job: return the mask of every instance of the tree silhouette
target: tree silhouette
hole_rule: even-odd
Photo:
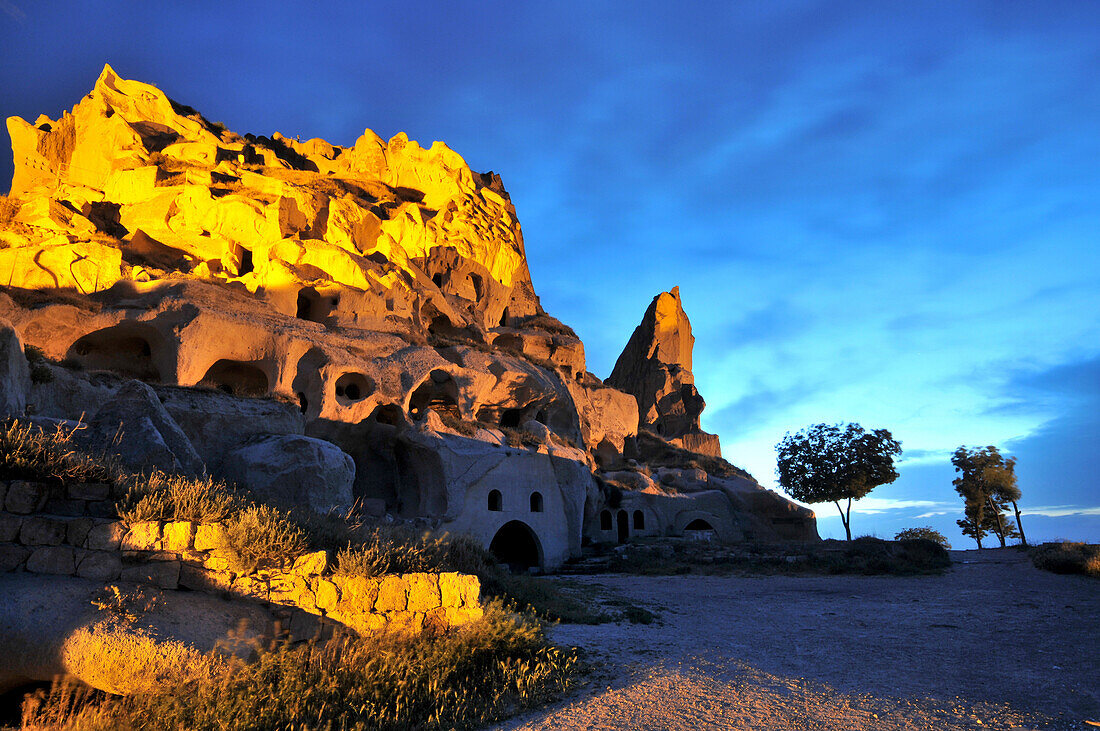
[[[789,432],[778,445],[777,476],[781,487],[795,499],[809,503],[834,502],[841,516],[847,538],[851,541],[850,514],[852,500],[858,500],[880,485],[893,482],[898,476],[893,459],[902,452],[900,445],[885,428],[868,432],[859,424],[851,423],[846,425],[816,424],[792,436]],[[840,505],[846,499],[846,508]]]

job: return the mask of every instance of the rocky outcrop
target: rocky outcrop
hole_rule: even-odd
[[[0,319],[0,417],[11,416],[21,416],[26,409],[27,397],[31,384],[29,368],[21,339],[9,322]]]
[[[639,411],[639,426],[672,443],[698,453],[719,457],[721,453],[717,436],[701,431],[699,419],[706,403],[695,388],[692,367],[692,353],[694,341],[689,320],[681,305],[678,287],[655,297],[626,345],[606,383],[635,397]]]
[[[355,474],[355,466],[352,458],[330,442],[301,435],[259,435],[250,438],[227,454],[221,462],[220,472],[226,479],[248,486],[259,499],[282,506],[308,508],[319,513],[349,509],[353,502],[352,488]]]
[[[269,501],[321,510],[358,503],[368,514],[393,514],[437,529],[472,533],[515,567],[552,567],[580,553],[583,540],[619,539],[618,531],[588,530],[622,490],[625,500],[671,500],[671,484],[622,472],[691,467],[668,511],[702,500],[723,538],[749,537],[742,511],[756,511],[767,524],[783,507],[764,498],[737,499],[707,478],[742,474],[719,459],[718,438],[698,428],[704,402],[693,386],[691,328],[675,289],[655,299],[605,384],[586,370],[584,347],[574,331],[542,310],[531,283],[520,224],[499,176],[474,172],[457,153],[438,142],[425,149],[401,133],[384,141],[368,129],[351,147],[285,138],[235,134],[146,84],[122,79],[108,65],[86,97],[58,119],[8,119],[16,170],[0,233],[0,262],[11,284],[0,289],[0,317],[11,323],[14,338],[0,349],[14,354],[22,341],[38,349],[28,393],[24,358],[12,358],[8,408],[49,429],[60,422],[101,451],[108,448],[132,466],[209,474],[245,484]],[[669,536],[685,529],[677,519],[650,520]],[[595,479],[593,469],[612,470],[613,491]]]

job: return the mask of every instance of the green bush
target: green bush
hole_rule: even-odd
[[[902,530],[896,534],[895,539],[897,541],[921,539],[930,540],[942,546],[946,549],[950,550],[951,546],[947,538],[941,533],[928,526],[924,526]]]
[[[557,695],[571,687],[582,668],[576,651],[549,646],[538,622],[506,612],[498,603],[487,608],[484,619],[439,634],[425,633],[415,637],[388,635],[363,638],[345,634],[326,642],[261,649],[253,662],[232,661],[212,663],[208,677],[197,680],[191,675],[159,685],[155,691],[121,698],[67,691],[63,685],[31,698],[24,706],[23,728],[104,729],[134,730],[160,728],[207,730],[327,729],[347,731],[372,729],[465,728],[498,719]]]
[[[1065,541],[1056,543],[1044,543],[1029,550],[1030,556],[1035,566],[1041,569],[1060,574],[1078,574],[1100,578],[1100,545]]]

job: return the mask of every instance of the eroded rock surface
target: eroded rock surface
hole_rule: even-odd
[[[720,457],[721,453],[717,436],[701,431],[699,419],[706,403],[695,387],[692,369],[692,354],[694,343],[690,322],[680,302],[679,287],[655,297],[616,363],[606,383],[634,396],[638,402],[640,426],[673,443],[699,453]]]

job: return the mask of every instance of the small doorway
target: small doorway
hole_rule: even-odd
[[[625,510],[620,510],[617,514],[617,524],[618,542],[623,543],[627,542],[629,535],[629,529],[628,516]]]
[[[525,573],[531,569],[541,567],[542,563],[541,554],[541,548],[538,539],[530,527],[520,521],[510,521],[501,527],[491,541],[489,548],[490,552],[502,563],[506,564],[513,573]]]

